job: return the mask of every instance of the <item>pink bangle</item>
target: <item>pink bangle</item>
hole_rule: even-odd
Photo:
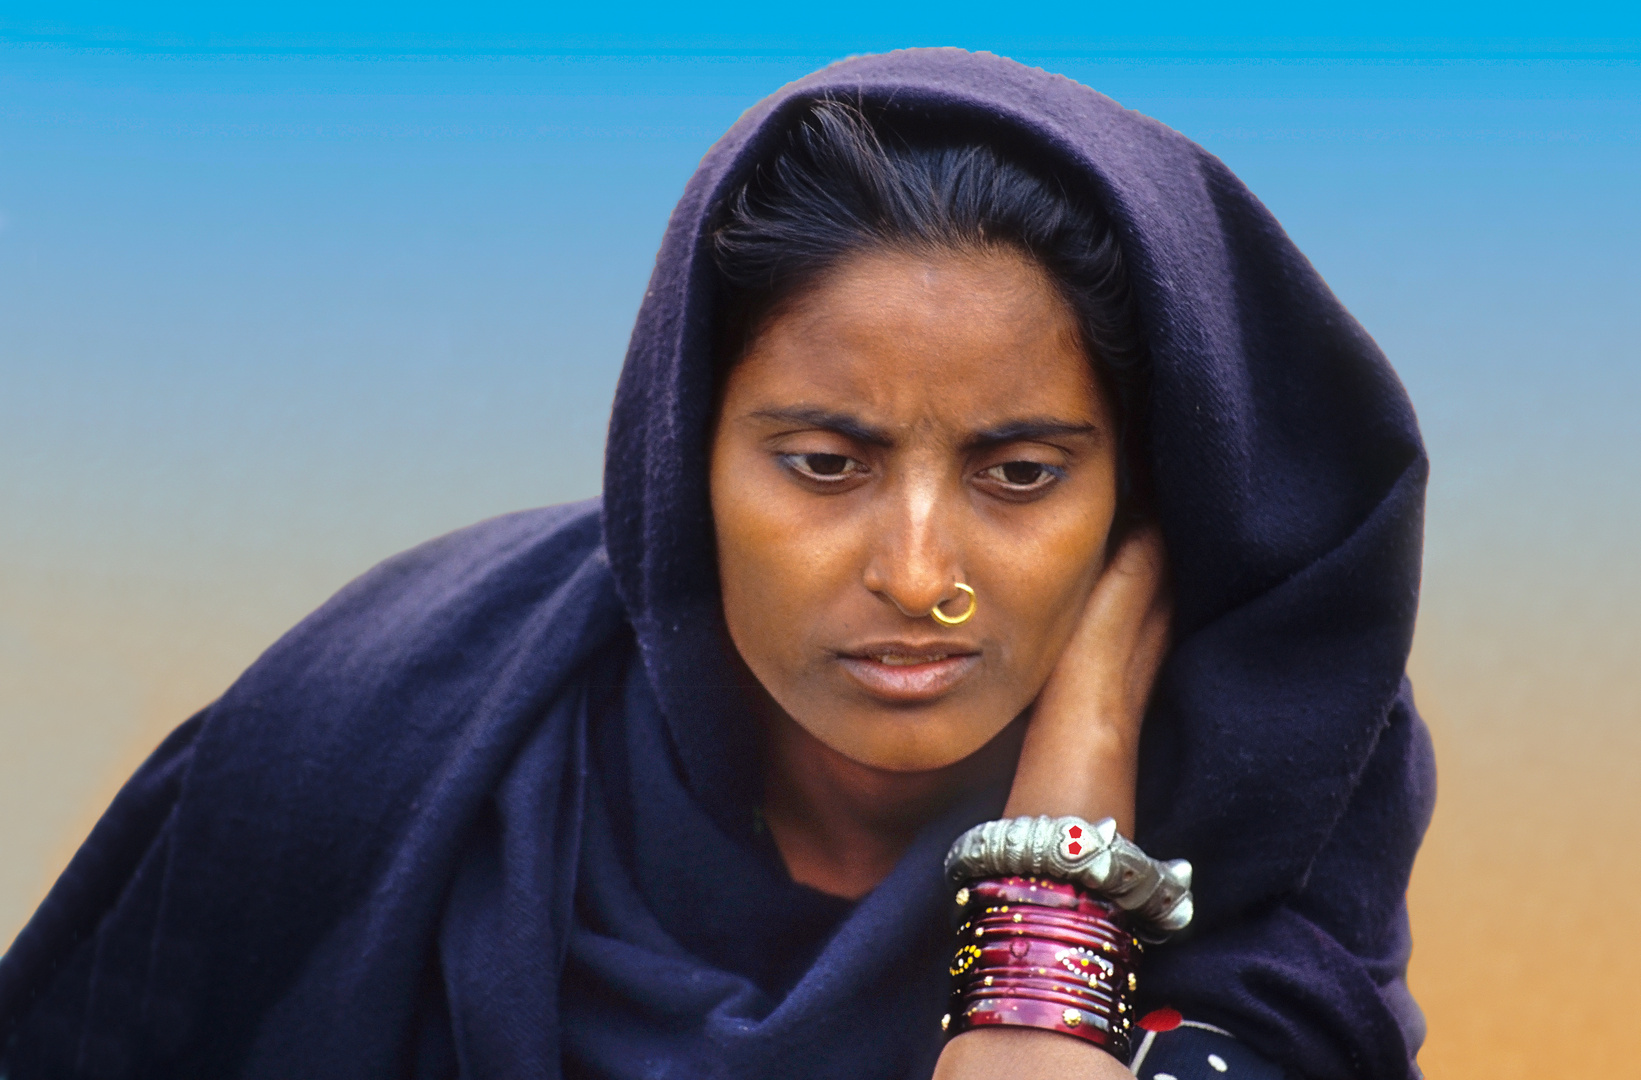
[[[951,970],[953,981],[950,1010],[942,1025],[949,1035],[985,1026],[1025,1026],[1057,1031],[1097,1045],[1126,1063],[1128,1057],[1137,966],[1143,950],[1120,909],[1072,885],[1041,878],[1008,877],[974,882],[957,893],[962,920]]]

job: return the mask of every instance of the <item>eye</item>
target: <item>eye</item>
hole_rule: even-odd
[[[802,453],[780,455],[785,465],[806,479],[827,484],[835,484],[851,479],[865,471],[865,465],[844,455],[828,453]]]
[[[1012,492],[1028,492],[1043,489],[1064,476],[1064,470],[1038,462],[1022,460],[1000,464],[983,470],[980,475],[986,479],[1004,486]]]

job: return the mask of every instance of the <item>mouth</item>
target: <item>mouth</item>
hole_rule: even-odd
[[[926,645],[892,642],[872,645],[838,654],[838,661],[859,686],[873,696],[892,703],[905,704],[932,701],[948,693],[978,665],[980,658],[978,651],[953,643],[941,643]]]

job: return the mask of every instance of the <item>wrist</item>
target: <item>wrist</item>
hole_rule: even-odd
[[[1138,707],[1109,695],[1094,693],[1074,695],[1063,692],[1045,693],[1034,704],[1023,748],[1023,754],[1036,749],[1046,755],[1074,754],[1077,760],[1108,759],[1120,764],[1137,758],[1139,741],[1144,718],[1143,703]]]
[[[1096,1047],[1066,1038],[1054,1032],[1023,1028],[990,1028],[967,1031],[951,1039],[940,1054],[933,1080],[996,1080],[1005,1076],[1011,1080],[1064,1080],[1068,1077],[1080,1077],[1089,1080],[1133,1080],[1133,1074],[1116,1058]]]
[[[1068,731],[1038,729],[1034,725],[1028,729],[1004,814],[1008,817],[1043,815],[1051,816],[1074,815],[1091,820],[1114,817],[1122,834],[1132,835],[1139,745],[1138,732],[1096,721]]]

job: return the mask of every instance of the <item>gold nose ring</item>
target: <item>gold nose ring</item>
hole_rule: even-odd
[[[931,608],[930,616],[943,625],[954,626],[964,623],[972,617],[977,607],[977,597],[974,589],[965,583],[957,582],[953,586],[961,592],[967,595],[969,602],[967,608],[961,615],[949,616],[943,613],[938,602]]]

